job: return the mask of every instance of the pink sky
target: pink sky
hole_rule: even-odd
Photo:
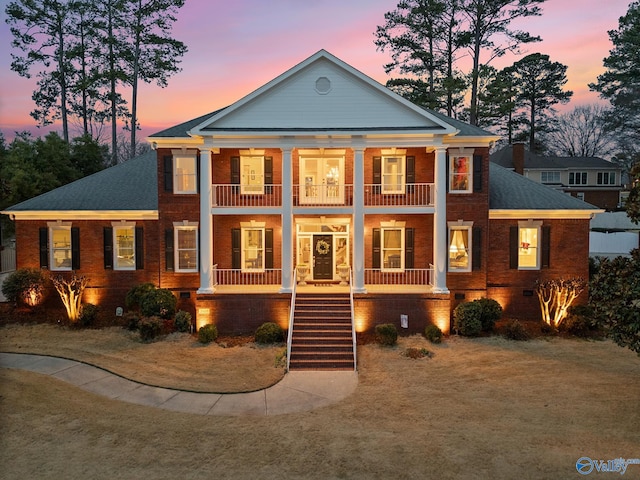
[[[195,0],[187,0],[174,27],[174,37],[184,42],[190,49],[181,62],[182,71],[169,79],[169,86],[163,89],[153,85],[144,85],[139,96],[139,113],[143,136],[233,103],[321,49],[326,50],[384,85],[388,78],[382,66],[388,61],[388,54],[377,51],[373,42],[376,26],[384,24],[384,13],[396,8],[397,0],[326,0],[315,2],[295,0],[238,0],[234,2]],[[573,99],[565,109],[598,101],[598,96],[589,90],[587,85],[603,72],[602,61],[611,48],[607,31],[618,27],[618,18],[627,12],[629,0],[548,0],[543,5],[543,15],[518,21],[517,27],[542,37],[543,41],[528,46],[525,54],[539,52],[550,55],[550,59],[567,65],[568,88],[574,91]],[[25,79],[10,70],[11,36],[3,14],[9,0],[0,0],[1,12],[0,39],[0,129],[7,139],[12,139],[15,131],[32,130],[36,136],[45,134],[49,129],[34,130],[34,122],[29,113],[34,107],[31,97],[36,79]],[[494,61],[492,65],[501,68],[516,61],[517,57],[509,56]]]

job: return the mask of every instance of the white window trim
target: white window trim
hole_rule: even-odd
[[[136,270],[136,259],[135,255],[136,251],[136,245],[135,230],[136,222],[120,221],[122,222],[112,222],[113,248],[113,269],[121,271],[129,271]],[[132,228],[133,232],[133,265],[129,267],[118,267],[118,262],[117,260],[119,251],[119,247],[117,233],[117,228]]]
[[[473,221],[465,221],[459,220],[455,222],[448,222],[448,233],[447,254],[447,258],[450,258],[449,253],[450,255],[451,243],[452,237],[455,231],[467,231],[467,237],[468,241],[467,248],[467,268],[460,268],[452,267],[448,260],[448,271],[454,273],[464,273],[472,271],[473,234]]]
[[[604,171],[602,172],[598,172],[597,175],[596,179],[597,181],[597,185],[602,186],[611,186],[616,184],[616,173],[614,172]],[[604,180],[606,176],[607,181],[605,182]]]
[[[184,221],[182,222],[174,222],[174,271],[177,273],[191,273],[198,272],[198,261],[200,253],[199,250],[199,239],[198,230],[199,222],[194,222]],[[196,244],[195,251],[196,264],[195,268],[187,269],[181,269],[180,266],[179,256],[180,252],[179,245],[179,231],[196,231]]]
[[[559,184],[561,181],[561,176],[560,171],[554,170],[545,170],[540,173],[540,179],[541,183],[546,184]],[[550,178],[544,178],[547,177],[551,176],[555,177],[551,180],[548,179]]]
[[[568,184],[571,186],[584,186],[588,185],[589,181],[589,177],[588,172],[584,171],[572,171],[574,172],[569,172],[569,180]],[[581,181],[584,174],[585,178],[585,181],[576,182],[577,177],[579,176]],[[571,182],[571,177],[573,173],[573,182]]]
[[[518,270],[541,270],[541,245],[542,241],[541,234],[541,229],[543,222],[539,221],[528,220],[526,221],[519,221],[518,224]],[[531,267],[521,266],[520,257],[520,234],[522,228],[531,229],[537,229],[536,261],[536,265]]]
[[[404,272],[405,268],[405,228],[406,222],[402,221],[392,221],[386,222],[380,222],[380,268],[381,272]],[[391,231],[394,230],[400,230],[401,234],[400,243],[400,268],[385,268],[384,263],[384,252],[385,254],[384,241],[385,231]]]
[[[467,194],[473,192],[473,153],[469,153],[464,151],[460,152],[451,151],[450,156],[448,178],[447,180],[449,184],[449,193],[456,194]],[[464,157],[468,159],[468,166],[469,170],[467,174],[467,188],[463,190],[453,189],[454,183],[453,183],[455,163],[455,159],[460,157]]]
[[[67,222],[58,221],[54,222],[47,222],[48,230],[49,254],[49,271],[71,271],[73,268],[73,250],[71,232],[72,222]],[[67,230],[69,233],[69,246],[68,250],[71,263],[68,268],[64,267],[63,268],[55,267],[54,255],[56,250],[64,250],[62,249],[54,249],[53,236],[53,230]]]
[[[172,150],[173,158],[173,194],[197,194],[198,182],[197,174],[198,168],[197,166],[198,158],[196,153],[182,150]],[[189,159],[193,160],[193,166],[194,170],[193,175],[195,179],[194,184],[194,188],[191,190],[181,190],[177,187],[180,185],[178,171],[177,167],[178,159]]]
[[[261,222],[252,221],[250,222],[241,222],[241,272],[265,272],[265,257],[266,253],[265,248],[265,238],[266,222]],[[256,230],[261,231],[261,240],[262,264],[253,268],[247,268],[246,265],[245,250],[246,252],[245,243],[245,233],[248,231],[253,231]]]
[[[382,158],[381,161],[381,194],[404,194],[406,190],[406,149],[397,149],[385,149],[381,151]],[[385,163],[390,158],[398,158],[400,171],[399,173],[401,180],[399,188],[392,190],[388,189],[385,180],[386,179],[385,172]]]

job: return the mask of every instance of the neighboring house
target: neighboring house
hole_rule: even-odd
[[[591,220],[590,247],[590,257],[602,257],[613,258],[619,256],[630,256],[630,252],[634,249],[640,248],[640,225],[633,223],[625,212],[607,212],[598,214]]]
[[[488,150],[497,137],[480,129],[414,105],[327,52],[322,50],[232,105],[150,136],[154,151],[2,211],[15,219],[19,267],[39,267],[63,274],[75,271],[91,279],[85,300],[111,309],[123,304],[127,289],[144,281],[175,291],[180,307],[192,311],[199,325],[214,322],[223,333],[251,332],[264,321],[275,321],[286,327],[296,281],[338,284],[344,265],[351,268],[356,330],[372,330],[376,324],[392,322],[400,326],[400,315],[408,315],[409,331],[420,331],[431,322],[448,332],[453,308],[462,301],[488,296],[500,301],[507,315],[536,318],[540,308],[533,292],[536,280],[588,275],[589,220],[601,210],[490,163]],[[318,293],[331,293],[331,288],[317,288]]]
[[[586,202],[608,211],[616,210],[622,204],[621,193],[623,189],[622,176],[622,171],[617,165],[598,157],[565,157],[543,156],[525,150],[523,143],[516,143],[491,154],[490,161],[507,168],[511,169],[526,177],[578,198]]]

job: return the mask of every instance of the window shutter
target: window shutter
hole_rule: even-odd
[[[518,236],[519,230],[517,226],[510,226],[510,234],[509,249],[510,269],[518,269]]]
[[[40,227],[39,230],[39,240],[40,262],[40,269],[49,269],[49,259],[48,236],[48,227]]]
[[[173,192],[173,155],[164,155],[163,160],[164,186],[165,191],[169,192]]]
[[[410,185],[407,186],[407,193],[413,193],[414,189],[414,185],[416,181],[415,174],[415,156],[406,156],[406,183]]]
[[[447,150],[446,155],[446,190],[447,194],[449,192],[450,178],[451,173],[450,172],[450,160],[449,153]],[[437,189],[440,186],[436,186]]]
[[[135,254],[136,270],[144,269],[144,232],[143,227],[135,227]]]
[[[381,185],[382,181],[381,168],[382,170],[382,157],[378,156],[373,156],[373,185]],[[373,189],[373,193],[378,194],[381,192],[381,188],[374,186]]]
[[[269,228],[270,229],[265,229],[265,269],[273,269],[273,229]]]
[[[80,236],[78,227],[71,227],[71,243],[72,265],[72,270],[80,270]]]
[[[481,255],[482,253],[482,227],[474,227],[472,230],[472,270],[476,271],[481,269],[482,263]]]
[[[174,245],[174,233],[173,229],[166,229],[165,232],[165,255],[166,271],[175,271]]]
[[[272,194],[272,189],[271,185],[273,184],[273,157],[264,157],[264,174],[265,194]]]
[[[551,245],[550,238],[550,226],[541,226],[541,237],[542,235],[541,244],[541,268],[550,268],[550,249]]]
[[[232,238],[232,269],[241,269],[241,229],[237,228],[232,228],[231,232]]]
[[[405,269],[414,269],[414,248],[415,228],[405,228]]]
[[[201,167],[201,163],[202,152],[198,152],[198,154],[196,157],[196,192],[200,194],[200,185]],[[210,158],[209,161],[211,161]]]
[[[372,233],[372,248],[373,246],[372,255],[372,268],[377,269],[381,267],[381,228],[374,228]]]
[[[112,227],[103,227],[103,252],[104,269],[113,269],[113,231]]]
[[[483,161],[484,159],[482,155],[473,155],[473,191],[477,193],[478,192],[482,192],[483,180]]]

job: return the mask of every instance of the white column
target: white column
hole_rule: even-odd
[[[295,280],[293,273],[293,243],[294,239],[293,224],[293,207],[292,148],[282,148],[282,202],[281,229],[282,233],[281,244],[281,257],[282,279],[280,293],[289,293],[293,291],[293,283]]]
[[[200,176],[199,180],[200,184],[200,235],[199,252],[200,274],[200,287],[197,292],[201,294],[210,294],[215,292],[213,274],[213,230],[212,203],[212,169],[211,148],[202,148],[200,151]]]
[[[353,263],[352,267],[353,271],[353,291],[357,293],[366,293],[364,269],[365,250],[364,213],[364,187],[365,183],[364,174],[364,148],[355,146],[354,150],[353,211]]]
[[[446,198],[448,175],[446,164],[446,148],[442,147],[437,147],[435,153],[434,181],[435,185],[435,204],[433,242],[434,276],[434,293],[440,293],[444,294],[449,293],[446,283],[447,269],[447,222],[446,213],[447,211]]]

